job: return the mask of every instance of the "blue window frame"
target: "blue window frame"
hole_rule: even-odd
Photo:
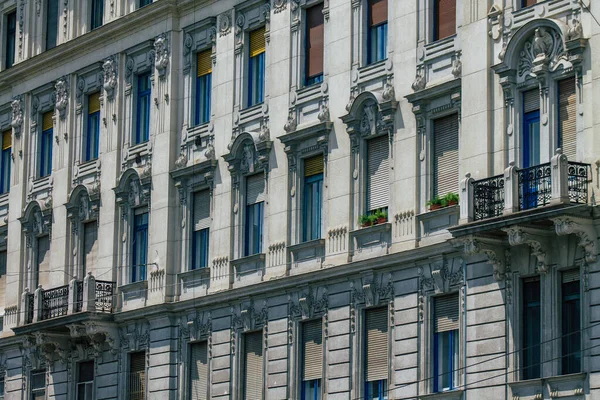
[[[522,311],[523,320],[522,323],[522,380],[532,379],[539,378],[541,370],[540,364],[541,358],[540,346],[541,338],[541,321],[540,282],[539,277],[526,279],[523,281],[522,294],[523,298]]]
[[[456,376],[456,371],[458,367],[458,330],[452,330],[454,331],[436,332],[434,336],[434,391],[437,392],[452,390],[457,387]]]
[[[84,161],[87,161],[98,158],[99,152],[100,128],[100,93],[98,92],[88,96],[88,105],[87,128],[85,140],[85,157]]]
[[[245,256],[257,254],[262,252],[263,230],[263,222],[264,202],[258,202],[260,203],[251,204],[246,206],[245,242],[244,251]]]
[[[562,306],[561,305],[562,321],[562,374],[571,374],[581,372],[581,306],[579,270],[563,272],[563,280],[561,288]]]
[[[387,380],[382,378],[381,380],[373,381],[366,382],[365,389],[365,399],[370,400],[388,400],[388,395]]]
[[[212,58],[211,49],[197,54],[197,72],[195,96],[195,125],[203,124],[209,121],[211,110],[211,98],[212,76]]]
[[[247,106],[250,107],[261,103],[264,101],[265,57],[265,28],[262,27],[254,31],[250,32],[249,60],[248,63],[248,93]]]
[[[97,28],[103,25],[104,2],[106,0],[92,0],[91,5],[91,23],[90,25],[92,30]]]
[[[46,17],[46,50],[56,47],[57,43],[58,31],[58,0],[47,0]]]
[[[306,18],[305,31],[305,73],[305,86],[309,86],[323,81],[324,38],[324,26],[323,3],[307,8],[305,14]]]
[[[15,59],[16,28],[16,10],[6,15],[7,30],[6,34],[5,53],[5,68],[9,68],[13,66]]]
[[[192,259],[192,268],[193,270],[202,268],[206,268],[208,265],[209,241],[209,228],[206,228],[193,232]]]
[[[8,130],[3,133],[2,138],[2,149],[0,163],[0,193],[6,193],[10,191],[11,162],[12,146],[12,130]]]
[[[535,111],[529,112],[524,114],[523,139],[523,168],[527,168],[536,165],[540,164],[540,116],[539,109]]]
[[[367,44],[367,63],[369,64],[381,61],[387,59],[387,34],[388,30],[387,11],[387,0],[369,0],[368,15]]]
[[[131,282],[136,282],[146,280],[147,255],[148,251],[148,212],[144,212],[134,215],[132,250]]]
[[[40,162],[39,177],[44,177],[50,175],[52,170],[52,147],[53,131],[52,112],[44,113],[43,120],[43,124],[41,136],[40,141]]]
[[[321,238],[322,193],[323,178],[323,174],[320,173],[315,175],[305,177],[304,186],[304,213],[303,242],[319,239]]]
[[[302,381],[301,386],[301,400],[321,400],[321,379],[314,379],[312,380]]]
[[[137,82],[137,102],[136,119],[135,144],[138,144],[149,140],[150,107],[151,89],[150,72],[138,75]]]

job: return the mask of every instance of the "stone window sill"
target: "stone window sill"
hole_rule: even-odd
[[[453,390],[449,391],[424,395],[419,396],[419,400],[458,400],[462,399],[464,390]]]

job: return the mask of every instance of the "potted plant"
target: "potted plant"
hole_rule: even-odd
[[[445,196],[445,200],[447,201],[447,205],[450,206],[457,205],[459,201],[459,197],[458,194],[451,192]]]
[[[425,204],[429,207],[430,211],[436,210],[442,208],[442,199],[438,196],[436,196]]]
[[[385,209],[377,209],[374,214],[377,218],[377,224],[381,224],[386,222],[388,221],[388,217],[387,210]]]
[[[371,225],[369,218],[369,215],[365,214],[364,214],[359,217],[359,223],[361,227],[366,227]]]
[[[374,214],[370,214],[369,216],[368,214],[369,226],[376,225],[378,223],[378,219],[376,215]]]

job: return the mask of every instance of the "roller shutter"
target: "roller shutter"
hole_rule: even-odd
[[[572,270],[567,270],[563,272],[562,273],[562,282],[564,283],[568,283],[578,281],[580,280],[580,270],[578,269],[570,269]]]
[[[197,54],[197,77],[203,76],[212,73],[212,54],[211,50],[207,50]]]
[[[323,71],[324,39],[324,27],[323,2],[306,10],[306,65],[307,69],[306,74],[307,77],[311,77],[321,75]]]
[[[387,22],[388,18],[388,0],[369,0],[369,22],[370,26],[376,26]]]
[[[265,201],[265,181],[263,172],[253,175],[246,177],[246,204],[249,205],[254,204]]]
[[[535,90],[530,90],[523,93],[523,110],[525,114],[530,112],[537,111],[540,109],[540,96],[539,92],[536,88]]]
[[[458,116],[455,114],[434,120],[434,135],[433,140],[434,146],[433,153],[434,175],[433,173],[434,189],[434,196],[443,196],[450,192],[458,193],[459,167],[459,159]]]
[[[263,357],[262,332],[253,332],[244,334],[244,354],[245,358],[244,363],[244,400],[259,400],[263,398],[263,388],[264,384],[263,377],[264,373],[263,368]]]
[[[577,125],[576,122],[576,93],[575,78],[571,78],[560,81],[558,86],[559,92],[559,112],[560,146],[564,154],[572,161],[576,160]]]
[[[257,29],[251,32],[249,36],[250,40],[250,57],[253,57],[262,53],[265,52],[265,26]]]
[[[85,267],[84,274],[88,272],[88,271],[94,273],[97,259],[98,246],[97,241],[98,234],[97,223],[96,221],[92,221],[84,224],[84,267]]]
[[[190,375],[190,400],[208,400],[208,389],[209,371],[208,362],[207,341],[191,344],[190,348],[191,352]]]
[[[314,176],[312,175],[322,174],[324,170],[324,162],[323,155],[319,155],[314,157],[309,158],[304,161],[304,172],[305,177]]]
[[[435,306],[434,312],[435,328],[435,333],[457,330],[459,329],[459,311],[458,294],[454,294],[434,298]]]
[[[388,207],[389,201],[389,188],[390,184],[389,179],[389,143],[388,136],[384,135],[367,141],[367,207],[369,211]]]
[[[100,92],[97,92],[90,94],[88,98],[88,114],[92,114],[96,112],[100,111]]]
[[[366,369],[365,373],[366,381],[375,381],[384,379],[388,379],[388,327],[387,308],[378,308],[365,311],[366,348]]]
[[[199,231],[210,227],[211,220],[210,215],[210,194],[208,190],[202,190],[194,193],[193,198],[193,231]]]
[[[435,23],[436,35],[435,39],[438,40],[454,35],[456,32],[456,0],[435,0],[435,16],[436,20]]]
[[[302,380],[306,381],[322,378],[322,372],[323,366],[322,362],[323,356],[322,329],[321,320],[306,321],[302,325],[302,339],[303,361]]]

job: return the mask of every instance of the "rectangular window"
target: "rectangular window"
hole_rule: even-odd
[[[135,210],[133,231],[132,252],[132,259],[131,282],[146,281],[147,252],[148,254],[148,212],[139,212]]]
[[[195,108],[195,125],[204,124],[210,120],[211,106],[212,65],[212,53],[210,49],[197,54],[197,72],[196,85]]]
[[[46,369],[36,370],[31,371],[30,376],[30,382],[31,400],[45,400],[46,376]]]
[[[387,400],[388,364],[388,325],[387,306],[380,308],[365,310],[365,329],[364,336],[365,362],[364,367],[365,399],[374,400]]]
[[[5,69],[11,68],[14,64],[15,60],[16,30],[16,10],[7,14],[6,17],[7,30],[6,32],[5,55]]]
[[[322,323],[320,319],[308,321],[302,323],[302,345],[301,349],[302,353],[301,358],[302,362],[301,371],[301,400],[321,400],[321,395],[323,360]]]
[[[559,101],[559,108],[558,112],[559,118],[559,145],[562,149],[563,154],[567,156],[569,160],[576,161],[577,134],[576,107],[577,106],[575,77],[563,80],[558,83]]]
[[[243,394],[241,399],[245,400],[257,400],[263,398],[263,391],[264,383],[263,378],[264,374],[263,361],[263,342],[262,338],[263,334],[260,330],[259,332],[244,333],[244,339],[243,368],[242,375],[243,379],[242,390]]]
[[[96,265],[98,249],[97,238],[98,231],[97,226],[97,221],[93,221],[83,224],[83,231],[84,235],[83,240],[83,270],[82,279],[88,271],[94,271]]]
[[[94,371],[94,361],[86,361],[78,363],[77,390],[77,400],[93,400]]]
[[[129,400],[146,400],[145,391],[146,381],[145,370],[146,372],[145,363],[146,356],[145,352],[135,352],[129,354],[129,367],[128,388]]]
[[[104,2],[106,0],[91,0],[91,30],[95,29],[103,25]]]
[[[305,159],[304,165],[303,222],[303,234],[302,238],[304,242],[319,239],[321,238],[322,210],[322,200],[323,182],[324,162],[323,155],[319,155],[311,158]]]
[[[451,192],[458,193],[459,170],[458,166],[459,164],[458,153],[459,149],[458,128],[458,117],[456,113],[433,121],[433,196],[443,196]]]
[[[458,375],[459,317],[459,309],[458,294],[454,294],[434,298],[434,349],[433,353],[434,361],[434,392],[440,392],[454,389],[458,383]]]
[[[249,37],[250,44],[249,48],[248,77],[248,102],[247,106],[250,107],[261,103],[264,101],[265,71],[265,53],[266,49],[265,38],[265,27],[262,27],[250,32]]]
[[[151,4],[153,0],[139,0],[139,6],[140,8]]]
[[[434,0],[434,41],[446,38],[456,34],[456,0]]]
[[[540,164],[540,149],[541,145],[540,130],[540,98],[539,91],[535,89],[523,93],[523,140],[522,144],[523,148],[523,168],[526,168]]]
[[[52,171],[53,125],[53,112],[50,111],[43,114],[42,121],[42,131],[40,141],[40,162],[39,177],[44,177],[50,175]]]
[[[521,0],[521,6],[522,8],[531,6],[536,4],[537,2],[537,0]]]
[[[246,177],[246,203],[245,248],[244,255],[247,256],[257,254],[262,252],[264,210],[265,192],[265,181],[263,172]]]
[[[0,278],[4,277],[6,275],[7,271],[7,251],[5,250],[1,251],[0,252]]]
[[[99,152],[100,128],[100,92],[96,92],[88,96],[88,105],[87,130],[85,140],[85,161],[87,161],[98,158]]]
[[[47,0],[46,17],[46,50],[52,49],[57,46],[58,28],[58,16],[59,12],[58,7],[58,0]]]
[[[206,268],[208,265],[209,239],[209,230],[211,221],[210,212],[210,194],[208,190],[204,190],[193,194],[193,217],[192,260],[192,270],[202,268]]]
[[[367,53],[367,63],[369,64],[381,61],[387,58],[387,42],[388,20],[388,0],[368,0],[368,21],[367,42],[368,46]]]
[[[46,283],[48,279],[49,270],[50,264],[50,243],[49,236],[45,235],[37,238],[37,247],[36,252],[37,252],[35,260],[36,264],[36,269],[33,276],[33,282],[31,283],[31,287],[36,287],[41,284],[46,288]]]
[[[323,3],[321,3],[306,9],[305,55],[305,85],[308,86],[317,83],[322,82],[323,78],[324,35],[324,26]]]
[[[539,276],[532,278],[523,279],[522,292],[523,299],[522,306],[522,378],[523,380],[539,378],[541,369],[540,363],[541,361],[540,344],[541,340],[541,324],[540,295],[541,293]]]
[[[387,209],[389,201],[389,188],[390,184],[389,179],[389,137],[385,135],[367,141],[367,158],[366,162],[367,186],[366,194],[367,212],[372,213],[379,209]]]
[[[1,377],[0,375],[0,397],[2,397],[3,398],[5,394],[5,378],[4,373]]]
[[[11,164],[12,162],[11,156],[12,152],[12,130],[6,130],[2,135],[2,152],[0,156],[0,193],[8,193],[10,190]]]
[[[569,374],[581,372],[581,307],[580,282],[580,275],[579,268],[562,272],[561,298],[562,328],[562,374]]]
[[[149,71],[148,73],[138,75],[137,80],[137,99],[135,144],[138,144],[149,140],[150,109],[151,85],[151,75]]]
[[[208,392],[209,372],[207,344],[206,340],[201,342],[190,344],[190,391],[189,400],[209,400],[209,394]]]

